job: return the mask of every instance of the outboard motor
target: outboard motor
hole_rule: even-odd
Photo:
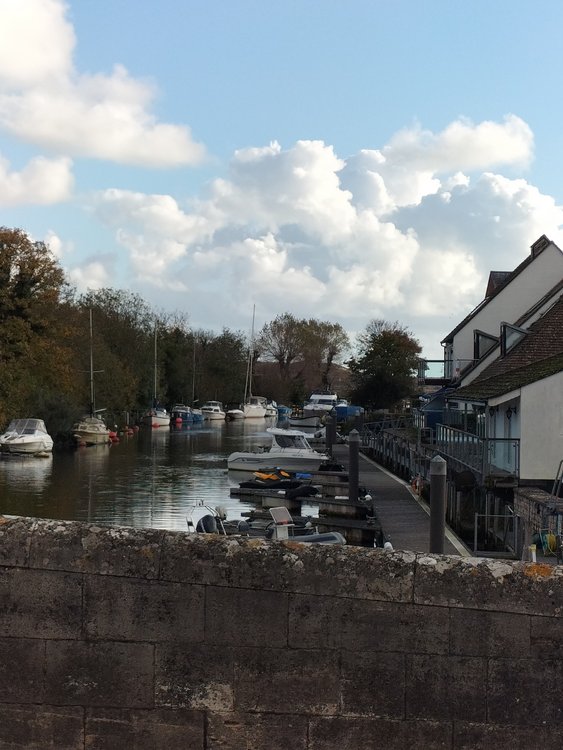
[[[196,525],[196,532],[201,533],[218,533],[217,522],[213,515],[207,514],[200,518]]]

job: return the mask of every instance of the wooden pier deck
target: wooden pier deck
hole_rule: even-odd
[[[429,552],[430,540],[430,513],[428,505],[414,495],[408,484],[381,467],[369,458],[360,452],[359,459],[359,485],[365,487],[374,500],[377,516],[385,535],[389,538],[395,550],[408,550],[416,552]],[[470,556],[471,552],[461,540],[446,526],[446,538],[444,544],[444,554],[466,556]],[[334,445],[332,451],[333,459],[348,469],[348,445]]]

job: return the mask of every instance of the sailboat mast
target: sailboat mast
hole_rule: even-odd
[[[154,339],[154,389],[153,402],[153,406],[156,407],[157,403],[157,326],[155,322]]]
[[[95,412],[94,393],[94,377],[93,354],[93,321],[92,310],[90,307],[89,314],[89,325],[90,347],[90,415],[94,416]]]
[[[246,403],[247,399],[252,396],[252,373],[253,365],[254,343],[255,308],[255,303],[253,306],[253,311],[250,343],[245,386],[244,402]]]

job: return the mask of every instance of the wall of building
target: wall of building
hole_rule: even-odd
[[[563,372],[540,380],[521,389],[520,404],[520,424],[521,456],[520,477],[522,481],[544,480],[550,482],[554,482],[560,461],[563,460],[563,401],[561,397],[563,390]]]
[[[517,276],[474,316],[466,326],[455,334],[453,344],[453,359],[463,360],[463,366],[473,359],[473,332],[477,329],[499,337],[501,322],[513,323],[547,293],[563,275],[563,253],[554,244],[550,244]]]
[[[348,547],[301,545],[28,519],[6,519],[0,527],[0,748],[180,750],[363,750],[411,748],[471,750],[536,746],[546,750],[559,750],[563,737],[563,568],[502,561],[446,557]]]

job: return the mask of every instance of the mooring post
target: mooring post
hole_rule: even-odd
[[[352,430],[349,434],[348,442],[349,450],[349,500],[352,502],[358,502],[359,473],[359,454],[360,436],[357,430]]]
[[[333,446],[335,442],[335,429],[336,423],[334,417],[328,416],[325,423],[325,429],[326,451],[329,456],[333,457]]]
[[[444,554],[446,505],[446,475],[447,463],[441,456],[437,455],[430,461],[430,553]]]

